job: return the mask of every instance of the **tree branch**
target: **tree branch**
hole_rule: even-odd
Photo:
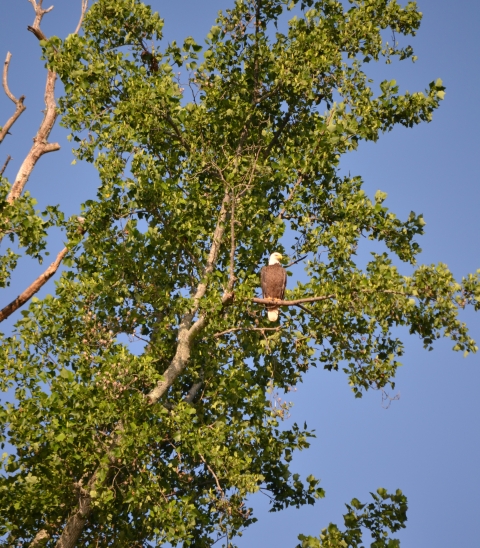
[[[264,154],[264,158],[268,158],[273,148],[279,141],[280,137],[289,121],[294,113],[294,108],[290,107],[289,111],[285,114],[279,125],[277,130],[274,134],[272,139],[265,150]]]
[[[82,2],[81,14],[80,19],[74,32],[74,34],[78,34],[81,28],[83,21],[88,5],[88,0],[81,0]]]
[[[304,298],[295,300],[285,300],[266,298],[253,298],[252,301],[257,304],[269,305],[284,306],[293,306],[309,302],[317,302],[336,298],[336,294],[332,294],[328,295],[315,297]]]
[[[1,143],[13,125],[26,108],[23,102],[25,98],[23,95],[17,99],[15,97],[11,92],[8,86],[8,71],[11,58],[11,53],[7,52],[6,58],[4,64],[2,83],[6,94],[9,98],[16,106],[16,110],[14,114],[8,120],[3,128],[1,128],[0,135],[0,143]]]
[[[44,117],[37,133],[34,139],[34,143],[23,162],[17,174],[15,181],[7,198],[8,203],[12,204],[16,199],[20,197],[32,171],[40,157],[47,153],[59,150],[61,146],[57,143],[48,143],[47,140],[55,123],[57,116],[56,104],[54,94],[56,77],[56,73],[48,70],[45,91],[45,101],[46,109],[44,112]]]
[[[283,218],[283,216],[286,210],[286,205],[292,198],[298,186],[303,182],[304,178],[302,174],[300,174],[291,191],[287,199],[285,200],[283,209],[282,209],[278,215],[278,218]]]
[[[258,331],[263,333],[267,331],[279,331],[283,328],[280,326],[276,327],[269,328],[267,327],[257,328],[247,328],[241,327],[233,328],[214,334],[214,338],[218,338],[226,334],[227,334],[238,331]]]
[[[50,538],[50,536],[45,529],[41,529],[36,535],[32,542],[30,543],[29,548],[39,548],[39,547],[44,545],[46,541]]]
[[[55,261],[22,293],[12,302],[0,311],[0,322],[7,318],[30,299],[55,273],[69,249],[65,248],[59,252]]]
[[[207,282],[202,282],[197,286],[197,290],[193,298],[193,306],[190,312],[184,315],[181,321],[178,334],[178,342],[175,355],[169,366],[163,375],[164,379],[158,382],[155,388],[146,396],[152,404],[159,400],[185,368],[189,359],[194,338],[197,334],[206,324],[206,317],[204,313],[193,323],[193,319],[198,310],[201,298],[205,295],[207,287]],[[225,223],[230,201],[230,194],[227,190],[223,199],[209,254],[202,278],[204,279],[213,272],[217,260],[220,247],[225,231]],[[222,300],[228,300],[228,294],[227,293]]]
[[[42,20],[44,15],[52,10],[54,6],[53,5],[47,9],[42,9],[43,0],[38,0],[38,4],[36,0],[29,0],[33,7],[35,11],[36,16],[34,22],[32,26],[28,26],[27,29],[31,32],[40,40],[47,40],[47,38],[41,30],[40,28],[40,24]]]
[[[4,164],[1,170],[0,171],[0,176],[3,176],[3,174],[5,171],[8,165],[12,158],[10,155],[8,155]]]

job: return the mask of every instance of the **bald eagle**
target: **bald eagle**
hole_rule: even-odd
[[[263,298],[272,298],[274,299],[283,300],[286,286],[287,274],[285,270],[281,265],[279,261],[283,256],[279,253],[275,252],[270,257],[268,266],[264,266],[261,271],[261,285],[263,294]],[[279,312],[279,307],[274,305],[267,305],[268,319],[273,322],[278,320]]]

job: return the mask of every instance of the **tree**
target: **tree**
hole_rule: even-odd
[[[384,206],[386,195],[379,191],[372,201],[362,189],[362,179],[337,175],[341,155],[398,124],[409,127],[430,120],[445,92],[441,81],[432,82],[424,93],[399,94],[395,81],[381,83],[381,94],[375,97],[362,65],[373,60],[414,59],[412,48],[385,44],[382,38],[385,28],[403,36],[416,33],[422,17],[412,2],[404,8],[389,0],[354,1],[348,10],[336,1],[243,0],[221,15],[207,38],[205,51],[191,38],[161,48],[162,19],[136,0],[97,0],[85,16],[84,35],[46,38],[40,28],[43,6],[32,1],[37,15],[32,31],[39,38],[48,67],[51,96],[57,73],[66,88],[59,104],[63,124],[71,131],[78,159],[95,163],[101,182],[97,197],[84,203],[79,215],[65,221],[58,207],[48,207],[44,217],[34,214],[34,202],[23,190],[29,176],[17,177],[11,188],[3,178],[2,229],[26,253],[41,259],[48,228],[63,226],[68,244],[59,257],[66,267],[56,285],[56,296],[33,301],[17,322],[14,333],[4,337],[2,349],[2,389],[15,391],[15,402],[1,408],[2,437],[17,449],[5,458],[0,504],[6,546],[22,541],[52,546],[178,544],[209,547],[217,534],[230,539],[255,520],[244,499],[259,489],[269,492],[273,510],[312,503],[324,493],[313,475],[303,480],[288,469],[294,450],[308,447],[309,429],[280,424],[289,406],[272,407],[268,393],[293,388],[310,366],[344,369],[356,398],[368,389],[392,386],[403,345],[394,332],[395,325],[406,325],[429,346],[442,335],[452,338],[455,350],[474,352],[477,347],[458,317],[458,308],[478,305],[478,276],[472,275],[458,284],[444,265],[416,267],[412,276],[403,276],[392,263],[393,257],[414,266],[425,221],[413,213],[403,222]],[[255,297],[259,266],[274,249],[305,266],[309,281],[289,289],[278,326],[266,322],[262,299]],[[360,540],[355,520],[377,532],[379,515],[393,532],[404,524],[404,495],[380,493],[382,500],[390,496],[398,508],[378,502],[354,519],[352,507],[363,510],[358,500],[348,509],[346,534],[330,527],[321,547]],[[362,236],[385,243],[386,252],[374,254],[364,270],[357,265],[356,251]],[[4,287],[18,257],[12,249],[1,259]],[[47,143],[49,132],[38,137],[34,159],[56,147]],[[139,356],[130,351],[124,335],[145,341]],[[23,305],[34,293],[30,292],[4,312],[2,319]],[[282,33],[283,18],[295,8],[297,15]],[[44,118],[56,122],[54,102]],[[285,251],[286,240],[294,241],[290,254]],[[22,102],[14,98],[19,117]]]

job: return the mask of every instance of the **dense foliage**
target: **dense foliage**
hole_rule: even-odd
[[[475,352],[476,346],[457,316],[459,307],[478,306],[478,279],[475,274],[458,284],[444,264],[409,267],[414,273],[404,277],[393,261],[414,265],[424,224],[421,214],[400,220],[384,205],[386,194],[365,195],[360,177],[339,177],[340,156],[399,124],[409,127],[430,120],[445,92],[441,80],[430,83],[424,92],[400,94],[396,81],[381,82],[379,95],[363,70],[366,62],[414,59],[412,47],[384,42],[387,29],[401,36],[416,33],[422,17],[413,1],[402,7],[394,0],[351,0],[347,6],[335,0],[237,0],[234,7],[220,14],[203,47],[188,37],[182,45],[162,43],[163,20],[139,0],[96,0],[86,16],[83,35],[41,42],[49,68],[57,72],[66,88],[60,104],[63,125],[70,129],[77,158],[95,163],[101,181],[97,196],[82,205],[83,230],[75,217],[65,222],[55,208],[50,211],[51,221],[32,221],[33,239],[19,239],[28,252],[41,253],[43,233],[54,223],[64,225],[70,254],[53,296],[33,301],[1,346],[1,387],[15,396],[0,409],[1,437],[17,450],[4,458],[0,487],[0,534],[7,535],[6,546],[31,541],[40,530],[46,531],[48,547],[72,537],[78,546],[144,546],[168,543],[209,547],[218,536],[232,537],[255,520],[245,498],[260,489],[270,494],[273,510],[313,503],[324,494],[316,477],[301,478],[288,470],[293,451],[309,447],[309,430],[283,421],[289,404],[273,407],[271,393],[289,392],[312,366],[344,370],[355,395],[392,385],[403,348],[394,327],[404,324],[429,347],[441,335],[452,339],[455,350]],[[304,266],[309,282],[290,284],[287,300],[312,299],[283,309],[279,324],[269,324],[261,305],[252,301],[259,286],[258,269],[275,250]],[[347,534],[330,527],[320,540],[303,537],[302,546],[356,546],[361,536],[358,527],[370,526],[385,511],[394,532],[403,524],[406,504],[402,493],[392,494],[392,507],[381,502],[389,496],[383,490],[359,518],[351,508],[364,509],[357,500],[349,509]],[[373,253],[365,268],[358,265],[357,252],[361,239],[383,242],[385,251]],[[2,209],[2,226],[15,221],[8,207],[30,208],[28,198]],[[127,337],[144,342],[141,352],[132,353]],[[2,263],[3,286],[13,261],[7,257]]]

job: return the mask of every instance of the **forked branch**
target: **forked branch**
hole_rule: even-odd
[[[7,198],[8,203],[12,204],[16,199],[20,197],[32,171],[40,157],[47,153],[59,150],[61,146],[57,143],[49,143],[48,138],[55,123],[57,116],[56,104],[54,95],[55,91],[56,73],[48,70],[45,91],[45,103],[46,107],[43,120],[35,137],[33,145],[23,162],[15,179],[15,181]],[[36,16],[33,25],[27,28],[41,40],[47,39],[40,29],[40,24],[44,15],[52,10],[53,6],[47,9],[42,8],[43,0],[28,0],[34,8]]]
[[[65,248],[57,255],[56,260],[24,291],[13,301],[0,311],[0,322],[7,318],[24,304],[37,292],[42,288],[45,284],[55,273],[69,249]]]
[[[28,26],[27,29],[31,32],[40,40],[47,40],[47,38],[41,30],[40,25],[44,15],[52,10],[54,6],[53,5],[46,9],[42,9],[43,0],[29,0],[33,7],[35,11],[36,16],[34,22],[32,26]]]
[[[0,143],[1,143],[13,125],[26,108],[23,103],[25,96],[20,96],[17,100],[11,92],[8,85],[8,71],[10,62],[12,54],[8,52],[4,63],[2,83],[6,94],[10,99],[16,106],[15,112],[6,123],[4,127],[0,130]]]

